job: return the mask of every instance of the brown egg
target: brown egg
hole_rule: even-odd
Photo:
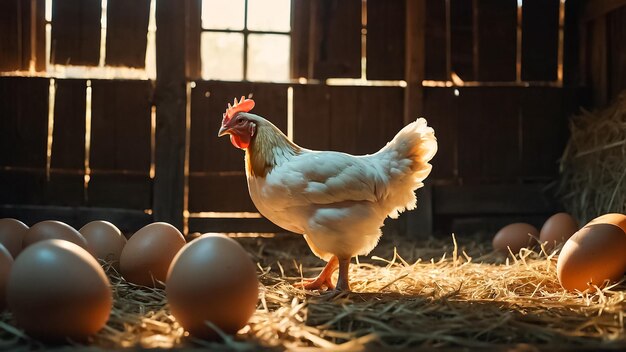
[[[513,254],[517,254],[521,248],[526,248],[534,245],[539,234],[538,230],[532,225],[525,223],[514,223],[506,226],[499,230],[494,237],[492,243],[494,250],[504,254],[508,254],[510,249]]]
[[[12,312],[18,324],[31,336],[46,340],[59,340],[66,337],[76,340],[82,340],[100,330],[108,320],[112,305],[112,295],[106,275],[94,257],[84,249],[73,243],[62,240],[55,239],[42,241],[25,248],[15,261],[9,277],[7,292],[8,307]]]
[[[564,243],[579,229],[578,223],[572,216],[567,213],[562,212],[553,215],[546,220],[540,231],[539,238],[540,242],[544,244],[544,248],[548,252],[552,251],[557,245]]]
[[[0,244],[0,312],[3,311],[6,305],[6,288],[8,279],[13,262],[13,258],[8,251],[4,246]]]
[[[127,241],[125,236],[121,234],[120,230],[112,223],[105,221],[97,220],[99,221],[93,221],[82,227],[79,231],[85,238],[87,241],[92,253],[99,259],[112,265],[115,269],[119,271],[119,260],[123,249]]]
[[[593,224],[600,223],[606,223],[615,225],[621,228],[626,233],[626,215],[618,213],[608,213],[610,214],[605,214],[598,217],[590,221],[586,226]]]
[[[42,221],[34,225],[24,233],[23,240],[23,249],[37,242],[50,239],[57,239],[69,241],[78,245],[84,249],[89,250],[86,239],[77,231],[72,227],[62,222],[53,220],[45,220],[47,221]]]
[[[23,234],[28,230],[28,226],[18,220],[10,218],[5,218],[0,220],[0,244],[4,245],[11,254],[13,258],[17,257],[22,249]]]
[[[626,216],[619,214],[608,214],[593,220],[573,235],[564,245],[557,260],[557,276],[564,289],[583,291],[587,289],[596,290],[590,285],[601,286],[607,281],[612,283],[622,278],[626,269],[626,232],[618,225],[626,226]],[[607,220],[613,222],[608,224]]]
[[[216,333],[206,325],[204,321],[210,321],[227,334],[234,334],[247,324],[248,320],[255,311],[258,300],[258,283],[255,266],[245,250],[234,240],[222,235],[204,235],[187,244],[175,257],[170,267],[167,280],[166,293],[171,312],[180,324],[193,335],[205,338],[216,338]]]
[[[148,225],[139,230],[130,238],[122,251],[120,259],[120,268],[122,275],[127,281],[140,285],[152,287],[157,286],[161,286],[157,281],[165,282],[169,266],[173,258],[186,243],[184,238],[178,229],[168,223],[160,222],[156,222]]]

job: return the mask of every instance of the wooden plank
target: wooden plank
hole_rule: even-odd
[[[51,159],[51,168],[79,170],[84,170],[85,160],[85,138],[86,80],[56,80],[56,89],[54,109],[54,120],[53,139]]]
[[[357,155],[374,153],[384,146],[403,126],[403,105],[404,93],[401,87],[348,87],[336,86],[330,88],[330,94],[331,124],[329,133],[331,138],[330,149]]]
[[[243,172],[238,174],[224,175],[215,174],[207,175],[189,175],[189,203],[188,208],[190,212],[202,212],[206,211],[221,212],[256,212],[257,210],[250,198],[246,181],[246,177]]]
[[[515,81],[516,77],[516,42],[517,20],[517,0],[476,0],[477,22],[477,37],[478,53],[477,80],[482,81]]]
[[[180,5],[180,1],[172,0],[156,0],[156,23],[158,30],[156,34],[156,49],[157,75],[160,79],[156,82],[155,101],[157,112],[155,163],[156,169],[154,185],[153,208],[155,220],[168,222],[183,231],[184,174],[186,122],[186,108],[188,100],[185,75],[186,60],[185,53],[185,7]]]
[[[607,25],[606,18],[599,18],[590,22],[587,29],[589,34],[588,37],[590,41],[587,48],[588,52],[587,67],[587,71],[589,76],[587,84],[591,87],[591,92],[593,105],[597,107],[603,107],[608,103],[609,87],[608,68]]]
[[[331,132],[330,97],[330,89],[324,85],[314,85],[308,84],[294,87],[293,103],[294,113],[294,141],[298,144],[309,149],[320,150],[327,150],[331,148]]]
[[[116,225],[125,234],[133,233],[142,227],[152,222],[152,216],[142,211],[110,208],[76,207],[46,206],[27,205],[25,206],[0,206],[0,218],[10,217],[18,219],[31,226],[40,221],[53,219],[64,222],[73,227],[79,229],[89,222],[96,220],[106,220]]]
[[[100,24],[101,14],[101,0],[65,0],[61,1],[54,1],[52,7],[52,25],[51,62],[64,65],[70,64],[75,65],[97,66],[99,61],[100,53],[100,44],[101,28]]]
[[[23,170],[4,170],[0,169],[0,204],[42,204],[44,200],[45,171],[43,169],[37,171]]]
[[[0,129],[0,166],[28,167],[44,169],[46,165],[46,156],[48,121],[48,97],[49,79],[41,78],[1,77],[0,82]]]
[[[521,151],[522,155],[520,172],[520,176],[524,178],[542,178],[550,180],[558,178],[558,161],[563,153],[568,136],[568,117],[563,110],[563,94],[561,88],[554,88],[530,87],[521,91],[521,112],[522,116],[521,135]]]
[[[559,14],[560,0],[524,0],[522,10],[522,69],[521,73],[523,81],[557,81],[557,74],[559,34]]]
[[[106,50],[106,64],[110,66],[121,66],[141,68],[145,67],[145,58],[147,42],[147,37],[150,6],[150,0],[136,0],[132,1],[122,0],[108,0],[107,5],[107,27]]]
[[[619,8],[626,6],[626,0],[594,0],[592,1],[585,1],[584,11],[582,15],[582,22],[588,22],[603,17],[607,14]]]
[[[3,36],[0,36],[0,51],[3,55],[0,55],[0,71],[12,71],[21,69],[22,55],[22,48],[23,44],[19,35],[21,27],[20,22],[22,0],[5,0],[0,2],[0,32]]]
[[[484,215],[507,214],[543,214],[553,212],[559,208],[558,203],[544,192],[545,184],[513,184],[489,185],[433,186],[434,212],[439,215],[453,214],[458,215],[473,215],[480,214]]]
[[[581,64],[581,53],[583,46],[583,35],[579,21],[582,5],[582,1],[574,1],[570,0],[565,3],[564,34],[563,70],[563,84],[567,86],[579,86],[583,85],[583,72],[584,68]]]
[[[405,45],[406,23],[406,2],[399,0],[394,1],[384,0],[367,0],[367,36],[366,57],[367,61],[366,74],[367,78],[373,80],[400,80],[404,79],[405,73]]]
[[[274,124],[286,134],[287,130],[287,85],[259,83],[219,82],[196,82],[196,87],[192,89],[191,102],[190,162],[190,171],[244,171],[243,152],[237,149],[230,143],[228,138],[217,138],[217,132],[221,124],[222,116],[228,103],[232,103],[233,99],[251,95],[257,104],[252,112],[265,118]]]
[[[201,26],[202,0],[185,0],[184,4],[186,9],[186,18],[185,22],[186,38],[186,76],[188,80],[197,80],[201,79],[201,55],[200,51],[201,45],[200,43],[202,30]]]
[[[87,206],[119,208],[128,209],[138,209],[143,210],[152,208],[152,181],[147,174],[143,175],[116,173],[106,173],[102,174],[93,174],[87,188]]]
[[[313,70],[313,78],[322,79],[337,77],[357,78],[361,76],[361,12],[362,0],[329,0],[321,2],[314,2],[312,13],[313,28],[311,42],[314,57]]]
[[[151,101],[152,86],[150,81],[113,80],[92,80],[92,105],[90,165],[92,169],[117,170],[133,170],[148,173],[150,167],[151,153]]]
[[[334,86],[329,88],[330,96],[331,127],[329,132],[330,138],[330,150],[340,151],[352,154],[358,154],[361,152],[358,147],[359,142],[358,139],[366,137],[359,135],[356,130],[359,123],[359,108],[358,103],[359,87],[352,87]]]
[[[450,79],[449,75],[447,62],[448,58],[447,27],[446,2],[439,0],[426,0],[425,11],[426,11],[425,20],[425,58],[424,79],[429,80],[437,80],[441,81]]]
[[[626,11],[626,7],[622,7],[610,13],[607,17],[608,54],[609,88],[608,97],[609,101],[613,101],[626,87]]]
[[[474,2],[471,0],[462,0],[460,1],[451,1],[450,4],[450,40],[451,70],[464,81],[474,81],[476,77],[474,30],[475,25],[474,20]]]
[[[376,152],[390,141],[404,125],[403,120],[404,93],[402,88],[398,87],[362,87],[359,91],[358,103],[359,111],[359,123],[353,129],[357,139],[356,147],[357,149],[356,154],[371,154]],[[339,117],[335,117],[335,121]]]
[[[36,0],[32,1],[21,1],[19,6],[21,13],[19,33],[21,34],[21,59],[20,69],[26,71],[31,70],[31,60],[33,65],[32,69],[39,71],[45,71],[45,0]]]
[[[79,206],[84,205],[85,194],[84,179],[84,175],[82,173],[71,174],[59,172],[51,171],[50,175],[45,184],[44,191],[44,204],[59,206]]]
[[[459,176],[466,182],[478,182],[509,181],[517,178],[520,166],[519,131],[520,115],[518,110],[520,90],[525,89],[514,87],[507,88],[499,87],[476,87],[472,88],[459,88],[458,107],[459,114],[458,127],[460,133],[458,139],[458,150]]]
[[[459,124],[458,119],[463,117],[459,113],[459,100],[454,94],[454,89],[450,88],[424,88],[424,116],[427,120],[429,125],[434,128],[438,143],[438,150],[432,161],[433,169],[429,177],[433,179],[451,179],[458,176],[458,140],[459,136],[458,127]]]
[[[312,78],[309,68],[309,41],[311,33],[311,23],[310,19],[311,11],[311,2],[307,0],[291,0],[292,15],[291,42],[290,52],[291,60],[291,78]]]
[[[426,19],[425,8],[426,10],[426,0],[407,0],[406,9],[406,41],[405,76],[404,80],[406,81],[404,104],[404,124],[408,123],[416,117],[422,115],[423,111],[423,92],[422,81],[424,80],[425,68],[425,43],[426,33],[425,29]]]
[[[213,232],[248,233],[283,233],[288,231],[281,228],[272,223],[268,220],[264,218],[243,219],[235,218],[189,218],[189,233],[198,232],[202,233]]]

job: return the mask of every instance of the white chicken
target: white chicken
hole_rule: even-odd
[[[381,235],[381,228],[386,217],[397,218],[401,211],[414,209],[416,205],[415,190],[423,186],[422,182],[430,173],[432,166],[428,163],[438,150],[433,128],[428,127],[425,119],[420,118],[404,127],[392,140],[375,154],[358,156],[332,151],[316,151],[303,148],[290,141],[277,127],[262,117],[249,113],[254,106],[254,101],[242,98],[226,109],[218,136],[229,134],[233,145],[245,151],[245,166],[250,197],[260,213],[275,224],[292,232],[302,234],[314,254],[328,262],[318,277],[306,281],[302,285],[307,289],[320,289],[324,287],[339,290],[350,290],[348,271],[351,258],[358,255],[367,255],[377,244]],[[336,286],[331,281],[331,276],[338,267],[339,273]]]

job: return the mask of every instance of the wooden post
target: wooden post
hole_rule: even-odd
[[[424,77],[425,51],[425,0],[406,0],[406,22],[405,79],[407,86],[405,90],[404,109],[404,121],[406,125],[420,116],[423,112],[423,107],[422,100],[423,94],[422,81]]]
[[[407,124],[423,115],[423,91],[422,82],[424,78],[425,52],[425,17],[426,5],[425,0],[406,0],[406,43],[405,78],[407,85],[405,89],[404,106],[404,123]],[[423,188],[417,191],[418,203],[417,209],[407,214],[407,234],[413,237],[426,238],[433,233],[432,190],[431,184],[427,181]]]
[[[155,94],[156,114],[156,139],[153,211],[155,221],[164,221],[172,224],[182,231],[183,227],[184,164],[186,117],[186,57],[185,32],[186,6],[182,6],[181,2],[176,0],[157,0],[156,9],[156,20],[157,24],[156,41],[157,80]]]

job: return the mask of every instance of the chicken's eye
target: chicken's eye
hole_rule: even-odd
[[[235,122],[240,125],[244,123],[244,119],[242,118],[240,118]]]

